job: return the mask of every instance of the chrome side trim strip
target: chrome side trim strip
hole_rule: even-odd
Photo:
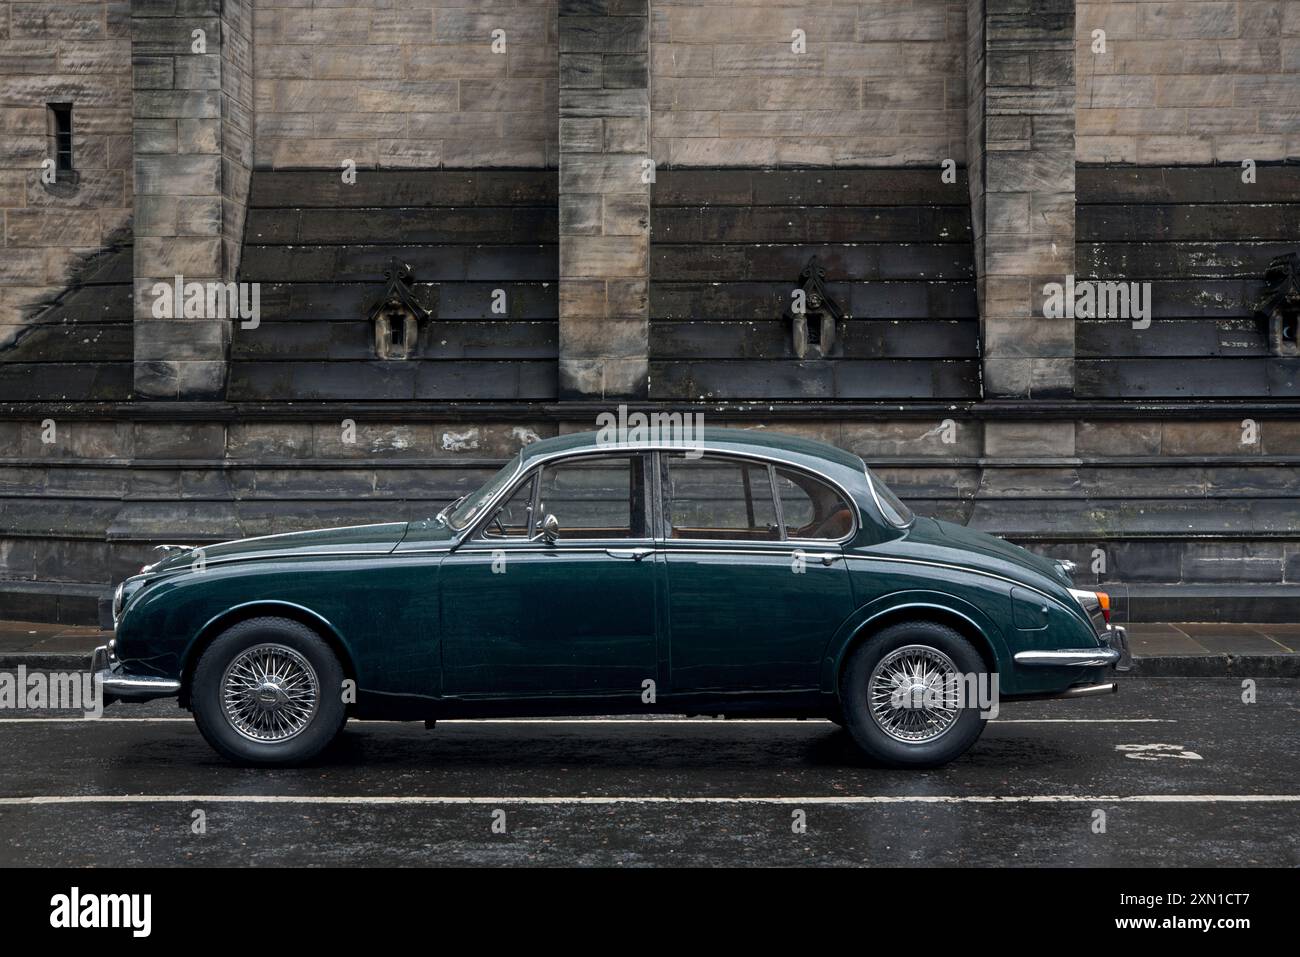
[[[303,529],[296,532],[288,532],[274,533],[246,538],[226,540],[202,546],[185,546],[188,547],[214,547],[218,545],[232,544],[264,540],[275,537],[306,533],[320,530],[322,529]],[[401,522],[371,522],[353,525],[341,526],[326,526],[331,531],[341,531],[379,527],[387,525],[402,524]]]
[[[1014,656],[1015,663],[1022,666],[1039,667],[1075,666],[1080,667],[1108,666],[1117,663],[1121,654],[1116,648],[1107,648],[1028,651],[1017,652]]]
[[[1005,582],[1014,586],[1027,589],[1053,601],[1060,602],[1057,598],[1028,583],[983,569],[916,558],[905,558],[889,556],[861,555],[846,553],[845,558],[849,560],[874,561],[917,565],[925,567],[943,568],[982,576]]]
[[[220,565],[311,558],[384,558],[428,551],[447,551],[447,548],[436,549],[410,550],[398,554],[394,550],[336,551],[261,552],[214,558],[205,558],[204,566],[207,570]],[[157,573],[163,575],[184,574],[187,570],[192,573],[198,573],[193,569],[178,569]]]
[[[800,551],[807,560],[829,565],[843,559],[842,554],[795,547],[789,542],[773,542],[778,547],[767,548],[673,547],[660,541],[652,548],[630,548],[625,550],[672,555],[746,555],[788,558]],[[498,551],[524,551],[605,552],[621,550],[617,543],[602,546],[585,544],[569,545],[562,539],[552,546],[521,542],[512,546],[483,547],[478,541],[460,550],[456,554],[492,554]]]

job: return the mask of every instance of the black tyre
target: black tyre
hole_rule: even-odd
[[[934,622],[920,621],[896,624],[867,639],[852,652],[841,675],[840,696],[846,727],[858,746],[872,762],[895,768],[932,768],[946,764],[967,751],[979,737],[984,727],[977,701],[954,692],[970,688],[965,676],[987,674],[987,664],[968,640],[952,629]]]
[[[227,759],[243,765],[279,766],[303,763],[318,755],[339,733],[347,719],[343,696],[344,671],[336,655],[315,631],[298,621],[264,616],[237,623],[218,636],[202,654],[193,677],[189,702],[199,730],[210,745]]]

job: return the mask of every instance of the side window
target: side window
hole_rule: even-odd
[[[532,512],[533,494],[536,482],[536,474],[523,483],[497,511],[482,531],[482,537],[486,539],[526,539],[530,533],[530,521]]]
[[[799,471],[776,467],[775,472],[777,489],[780,500],[787,538],[837,540],[849,534],[853,527],[853,513],[841,494],[828,484]]]
[[[537,520],[548,514],[554,514],[559,524],[559,539],[646,538],[644,469],[642,456],[636,455],[581,457],[546,466],[541,473]]]
[[[707,456],[693,460],[679,454],[664,457],[665,518],[668,524],[668,537],[678,539],[733,539],[763,541],[780,540],[780,528],[773,500],[771,483],[766,465]]]

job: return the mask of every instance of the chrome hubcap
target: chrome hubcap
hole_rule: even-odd
[[[877,725],[890,737],[909,744],[926,743],[936,739],[951,729],[960,715],[961,677],[956,666],[949,657],[931,646],[908,645],[891,652],[877,664],[868,681],[867,693],[870,714]]]
[[[283,645],[270,643],[249,648],[236,657],[226,669],[222,682],[223,705],[226,716],[232,727],[243,736],[258,742],[281,742],[296,736],[309,725],[317,709],[319,683],[314,669],[299,653]]]

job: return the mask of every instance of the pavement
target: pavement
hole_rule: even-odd
[[[114,705],[98,720],[11,711],[0,715],[0,866],[267,865],[841,865],[1300,866],[1300,680],[1260,677],[1247,695],[1241,678],[1154,678],[1128,677],[1114,697],[1005,704],[970,753],[934,771],[891,771],[865,766],[842,731],[827,721],[624,718],[443,721],[430,731],[417,724],[351,721],[341,739],[312,767],[260,771],[229,766],[207,747],[189,718],[169,701]]]
[[[1300,624],[1178,623],[1137,623],[1126,625],[1134,658],[1134,674],[1153,676],[1207,676],[1243,674],[1300,678]],[[23,664],[30,668],[71,669],[83,667],[96,645],[105,643],[112,635],[95,627],[15,621],[0,621],[0,669],[11,669]]]

